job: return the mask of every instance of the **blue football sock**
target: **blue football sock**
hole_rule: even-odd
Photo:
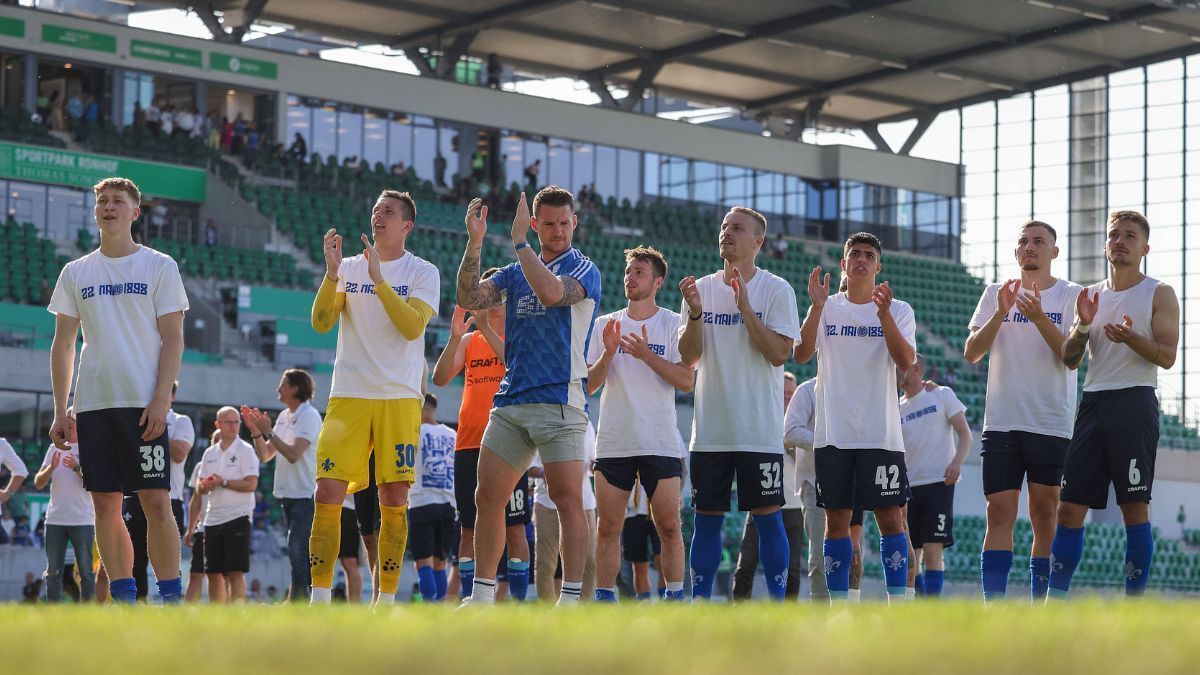
[[[1010,571],[1013,559],[1013,552],[1002,550],[986,550],[981,553],[981,561],[980,566],[983,591],[985,600],[996,600],[1003,599],[1006,595],[1006,590],[1008,575]]]
[[[473,586],[475,565],[473,559],[467,558],[460,558],[459,564],[460,588],[460,598],[465,598],[471,595]]]
[[[933,598],[941,596],[944,580],[944,570],[926,570],[923,574],[923,595]]]
[[[646,601],[651,601],[651,592],[647,591],[636,596],[637,601],[641,602]]]
[[[1045,599],[1048,587],[1050,571],[1050,558],[1045,558],[1031,557],[1029,566],[1030,570],[1031,597],[1034,602],[1041,601]]]
[[[1058,524],[1052,545],[1050,561],[1051,566],[1048,584],[1048,598],[1062,598],[1066,596],[1069,590],[1072,576],[1082,558],[1084,545],[1084,529],[1067,527]]]
[[[1138,596],[1143,594],[1146,588],[1150,574],[1155,545],[1151,526],[1148,522],[1126,527],[1127,541],[1125,570],[1126,580],[1126,596]]]
[[[880,549],[888,595],[898,595],[903,597],[906,592],[908,571],[908,541],[904,531],[896,534],[881,536]]]
[[[448,584],[448,576],[447,569],[434,569],[435,593],[435,600],[442,600],[446,595]]]
[[[434,578],[433,569],[429,564],[418,568],[418,583],[421,596],[423,601],[432,601],[436,599],[436,582]]]
[[[507,565],[508,571],[507,576],[509,584],[509,594],[515,601],[524,602],[527,597],[529,582],[529,562],[518,559],[509,559]]]
[[[724,515],[701,514],[697,513],[695,517],[695,524],[690,559],[692,571],[692,590],[693,598],[709,599],[712,595],[713,583],[721,561],[721,537]]]
[[[926,594],[925,581],[924,573],[919,573],[915,575],[914,584],[914,588],[917,596],[922,596]]]
[[[604,603],[613,603],[617,602],[617,597],[615,589],[611,588],[595,588],[594,597],[595,602]]]
[[[163,581],[156,581],[157,588],[162,604],[177,604],[181,602],[183,594],[181,576],[176,578]]]
[[[109,593],[114,603],[133,604],[137,602],[136,580],[132,578],[116,579],[109,581]]]
[[[823,549],[827,587],[831,600],[846,600],[848,596],[849,586],[850,565],[853,557],[853,544],[849,536],[837,539],[825,538]]]
[[[781,510],[767,515],[754,515],[753,519],[759,535],[759,555],[767,583],[767,591],[772,600],[783,600],[786,592],[789,560],[789,545]]]

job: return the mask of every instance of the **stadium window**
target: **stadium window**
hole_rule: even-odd
[[[413,146],[412,127],[407,116],[399,115],[388,121],[388,150],[387,161],[389,165],[402,164],[407,168],[413,166]]]
[[[617,192],[617,149],[609,146],[597,145],[595,149],[595,172],[593,178],[597,198],[615,197]]]
[[[363,115],[358,109],[343,105],[338,112],[338,154],[339,160],[344,161],[349,158],[360,159],[362,154]]]
[[[642,183],[640,174],[642,166],[638,151],[621,149],[618,150],[617,193],[618,202],[628,199],[635,204],[641,198],[640,187]]]
[[[370,164],[373,170],[376,163],[386,164],[388,151],[388,122],[386,114],[372,111],[366,111],[363,116],[363,145],[361,157]]]
[[[322,161],[327,161],[328,156],[337,156],[337,112],[335,104],[326,104],[312,110],[312,140],[309,148],[310,152],[320,155]]]

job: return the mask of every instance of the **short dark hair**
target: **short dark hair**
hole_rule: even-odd
[[[126,178],[118,177],[110,177],[100,181],[93,186],[93,191],[95,196],[99,196],[100,192],[106,189],[116,189],[126,192],[133,200],[135,207],[141,207],[141,193],[139,188],[133,181]]]
[[[438,400],[437,396],[433,393],[426,393],[424,397],[424,406],[427,406],[436,409],[438,404]]]
[[[1130,221],[1140,226],[1148,240],[1150,232],[1150,227],[1148,221],[1142,213],[1132,210],[1119,210],[1111,213],[1108,219],[1108,224],[1113,225],[1122,221]]]
[[[496,267],[490,267],[481,274],[481,280],[485,280],[492,276],[500,271],[500,268]]]
[[[849,236],[844,247],[844,255],[848,252],[854,244],[866,244],[872,246],[880,257],[882,257],[882,246],[880,241],[876,235],[866,232],[858,232]]]
[[[765,234],[768,226],[766,217],[759,212],[749,207],[739,205],[730,207],[731,212],[741,213],[749,216],[756,221],[760,229],[760,234]]]
[[[412,221],[416,221],[417,209],[414,200],[407,191],[402,192],[394,189],[386,189],[381,191],[379,198],[390,198],[399,200],[404,204],[407,211],[406,219]]]
[[[1041,227],[1047,230],[1051,234],[1052,240],[1057,241],[1057,232],[1052,226],[1045,222],[1033,219],[1034,220],[1029,220],[1022,224],[1021,229],[1025,229],[1031,227]]]
[[[285,371],[283,376],[287,385],[296,388],[296,398],[302,402],[309,401],[314,396],[315,384],[310,374],[306,370],[293,368]]]
[[[650,264],[656,277],[666,278],[668,267],[664,254],[651,246],[641,245],[631,249],[626,249],[624,253],[627,264],[634,260],[645,262]]]
[[[551,185],[541,189],[534,197],[532,205],[532,214],[536,219],[539,208],[543,205],[553,207],[568,206],[574,214],[575,210],[575,204],[573,194],[567,189],[555,185]]]

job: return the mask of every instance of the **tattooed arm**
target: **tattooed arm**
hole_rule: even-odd
[[[482,310],[498,305],[501,301],[501,294],[499,288],[491,279],[480,282],[480,258],[482,243],[475,241],[469,241],[458,272],[457,281],[457,304],[465,309],[472,310]]]

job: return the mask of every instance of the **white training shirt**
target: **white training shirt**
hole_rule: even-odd
[[[368,273],[368,262],[362,254],[344,260],[339,269],[337,292],[345,294],[345,304],[341,315],[330,396],[383,400],[392,399],[421,399],[425,364],[424,353],[425,345],[424,334],[411,341],[405,338],[391,321],[374,291],[374,284]],[[379,263],[384,277],[402,299],[415,298],[425,302],[437,314],[440,298],[440,274],[434,265],[406,251],[400,259]]]
[[[169,441],[183,441],[187,443],[190,451],[195,441],[195,432],[193,423],[188,416],[176,413],[173,409],[168,409],[166,421],[166,431]],[[172,500],[183,500],[184,475],[187,456],[184,460],[177,462],[171,460],[170,475],[170,486],[169,495]]]
[[[590,420],[585,431],[584,444],[585,455],[584,460],[585,469],[582,490],[583,509],[588,510],[594,510],[598,506],[592,482],[592,465],[596,457],[597,447],[597,435]],[[537,479],[534,494],[534,503],[549,509],[557,510],[555,505],[549,496],[547,481],[543,478]],[[545,467],[539,453],[535,453],[531,466]]]
[[[29,471],[25,463],[6,439],[0,436],[0,465],[7,467],[14,477],[18,476],[24,478],[28,477]]]
[[[601,394],[597,458],[617,458],[650,455],[674,457],[678,455],[676,427],[675,387],[662,378],[647,365],[618,346],[617,353],[613,355]],[[654,315],[642,322],[629,319],[627,309],[598,317],[594,323],[587,358],[588,365],[596,363],[604,354],[603,329],[611,318],[619,321],[622,336],[632,333],[640,336],[645,326],[649,350],[673,364],[680,362],[678,347],[680,315],[659,307]]]
[[[314,497],[316,485],[316,446],[322,423],[321,415],[307,400],[299,404],[294,412],[287,408],[280,412],[273,427],[272,433],[289,446],[301,439],[308,441],[309,445],[297,461],[293,463],[280,453],[276,455],[273,493],[276,498],[301,499]]]
[[[906,454],[905,463],[910,486],[933,484],[944,481],[946,469],[956,454],[955,433],[950,419],[965,411],[966,407],[949,387],[939,386],[934,392],[926,391],[923,386],[917,395],[910,399],[906,397],[901,399],[899,409]]]
[[[797,455],[794,480],[797,488],[806,480],[815,486],[815,456],[813,442],[814,438],[813,429],[815,425],[815,394],[816,378],[812,378],[799,384],[787,408],[784,421],[785,445],[795,447]]]
[[[222,449],[220,443],[207,448],[200,463],[202,477],[216,474],[220,479],[235,480],[259,474],[259,461],[252,446],[240,438],[235,438],[230,444],[228,448]],[[223,524],[244,516],[252,516],[255,506],[255,491],[243,492],[224,487],[218,484],[209,495],[207,507],[204,512],[203,523],[207,527]]]
[[[119,258],[110,258],[97,250],[67,264],[60,274],[48,308],[50,312],[80,319],[83,332],[83,345],[79,360],[73,404],[76,413],[113,408],[143,408],[148,405],[154,393],[161,342],[157,321],[160,316],[189,309],[187,297],[175,260],[143,245],[133,254]]]
[[[834,446],[840,449],[866,449],[873,448],[903,452],[904,446],[898,410],[896,367],[888,349],[874,302],[859,304],[850,302],[845,292],[828,298],[821,315],[817,339],[818,373],[815,389],[815,405],[814,448]],[[915,349],[915,316],[911,306],[902,300],[892,299],[890,312],[903,338]]]
[[[755,452],[780,453],[783,446],[783,420],[779,412],[783,407],[783,366],[773,366],[752,342],[738,310],[732,288],[724,282],[723,271],[718,271],[695,281],[702,301],[702,352],[697,368],[691,452]],[[759,267],[746,285],[749,302],[769,330],[793,340],[799,336],[799,323],[795,292],[785,280]],[[690,312],[684,300],[681,313]]]
[[[1060,355],[1047,345],[1036,326],[1021,314],[1015,303],[998,331],[990,351],[983,431],[1020,431],[1064,438],[1071,438],[1076,408],[1078,373],[1064,367]],[[1058,330],[1066,336],[1075,318],[1075,305],[1081,286],[1059,278],[1051,287],[1040,291],[1042,308]],[[997,310],[997,294],[1003,283],[987,285],[968,325],[975,331],[988,322]],[[1021,288],[1021,295],[1031,295],[1031,291]]]
[[[95,523],[94,507],[89,493],[85,490],[82,477],[79,473],[64,466],[61,455],[71,454],[78,461],[78,443],[70,443],[70,450],[63,451],[51,444],[48,448],[41,467],[49,467],[55,453],[61,453],[58,464],[50,475],[50,498],[45,515],[45,524],[59,526],[89,526]]]
[[[1132,350],[1128,345],[1115,343],[1106,338],[1103,327],[1108,323],[1121,324],[1125,314],[1133,320],[1133,331],[1150,336],[1154,294],[1162,282],[1148,276],[1136,285],[1123,291],[1112,290],[1107,279],[1088,287],[1089,294],[1099,292],[1099,303],[1096,316],[1091,325],[1087,344],[1090,361],[1083,388],[1086,392],[1114,390],[1141,386],[1158,387],[1158,367]]]
[[[409,490],[408,502],[410,509],[433,504],[446,504],[455,505],[454,482],[454,456],[456,440],[456,431],[443,424],[433,424],[421,423],[420,440],[417,452],[414,482]]]
[[[209,497],[208,495],[199,495],[200,502],[199,515],[194,530],[197,532],[203,532],[204,526],[204,519],[207,508]],[[202,462],[197,462],[194,466],[191,474],[188,480],[188,486],[195,492],[198,487],[202,468]],[[189,512],[186,508],[184,512]]]

